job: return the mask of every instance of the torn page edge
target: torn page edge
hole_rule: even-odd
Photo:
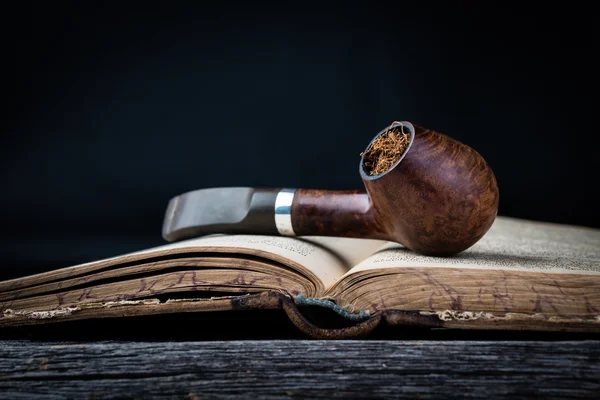
[[[590,322],[600,322],[600,315],[588,318],[584,318],[575,316],[571,317],[565,317],[549,316],[539,313],[532,314],[518,313],[507,313],[503,315],[495,315],[490,313],[484,312],[457,311],[455,310],[444,310],[442,311],[420,311],[420,315],[435,315],[442,321],[471,321],[484,319],[509,320],[513,318],[526,318],[542,320],[555,321]]]
[[[318,306],[330,309],[345,318],[354,321],[361,321],[367,319],[371,316],[369,310],[362,309],[358,312],[353,312],[348,310],[341,307],[335,303],[333,301],[319,298],[308,298],[301,294],[294,297],[295,303],[299,305],[309,305]]]
[[[128,300],[101,302],[83,303],[76,306],[68,307],[62,307],[50,310],[37,310],[39,311],[6,309],[0,314],[0,318],[9,318],[18,316],[33,319],[47,319],[57,317],[62,317],[71,315],[76,312],[86,309],[100,309],[127,306],[146,305],[153,305],[166,304],[178,302],[202,302],[233,298],[229,296],[218,296],[220,297],[180,299],[172,299],[162,302],[158,299]]]
[[[440,320],[444,321],[459,320],[464,321],[482,319],[487,319],[494,318],[494,315],[489,313],[483,312],[456,311],[456,310],[446,310],[442,311],[437,311],[433,312],[427,311],[421,311],[420,314],[423,315],[436,315]]]

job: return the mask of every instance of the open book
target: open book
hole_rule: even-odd
[[[296,326],[313,337],[348,337],[366,334],[380,324],[476,329],[518,329],[600,331],[600,230],[498,217],[488,234],[472,248],[454,257],[444,258],[421,256],[393,243],[373,240],[314,237],[299,238],[239,235],[214,235],[175,243],[126,255],[13,280],[0,282],[0,327],[57,322],[78,319],[143,315],[164,313],[283,308]],[[347,328],[325,329],[315,325],[305,318],[302,310],[309,306],[329,308],[351,322]]]

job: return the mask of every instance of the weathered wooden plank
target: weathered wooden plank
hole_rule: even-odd
[[[397,397],[442,397],[459,395],[469,397],[538,396],[568,398],[596,397],[600,390],[600,340],[551,342],[525,341],[239,341],[193,342],[56,342],[0,341],[0,397],[14,399],[34,397],[51,399],[58,398],[174,397],[229,397],[239,395],[269,397],[294,397],[300,395],[323,398],[356,396]]]

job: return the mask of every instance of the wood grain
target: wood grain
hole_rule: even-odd
[[[411,131],[412,137],[410,147],[396,165],[382,174],[370,176],[366,173],[361,162],[360,171],[367,192],[342,192],[318,190],[298,190],[295,196],[291,214],[294,231],[299,235],[341,236],[390,240],[401,244],[419,253],[430,255],[451,255],[465,250],[477,242],[490,228],[497,214],[499,201],[499,192],[494,174],[481,155],[471,148],[447,136],[431,130],[403,122]]]
[[[382,228],[375,219],[375,214],[368,195],[364,192],[358,191],[341,191],[298,189],[295,194],[291,212],[293,229],[297,236],[312,235],[316,233],[323,236],[338,236],[360,238],[378,238],[387,239],[387,235],[383,232]]]
[[[438,398],[456,396],[482,398],[519,398],[532,397],[555,398],[594,398],[600,389],[600,341],[372,341],[226,341],[204,342],[52,342],[0,341],[0,398],[21,399],[33,397],[43,399],[78,398],[152,398],[160,396],[171,398],[230,398],[234,396],[269,398],[291,398],[305,396],[313,398],[350,397]]]

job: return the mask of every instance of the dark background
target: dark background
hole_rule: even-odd
[[[500,189],[500,215],[599,227],[596,131],[597,18],[591,10],[572,5],[495,5],[489,2],[433,3],[421,6],[411,2],[278,2],[263,4],[251,2],[177,3],[119,2],[38,2],[3,9],[3,46],[5,118],[1,145],[1,214],[0,279],[126,253],[163,243],[160,235],[163,213],[170,197],[189,190],[218,186],[260,186],[353,189],[362,187],[358,172],[359,154],[375,134],[394,120],[407,120],[447,134],[477,149],[494,169]]]

